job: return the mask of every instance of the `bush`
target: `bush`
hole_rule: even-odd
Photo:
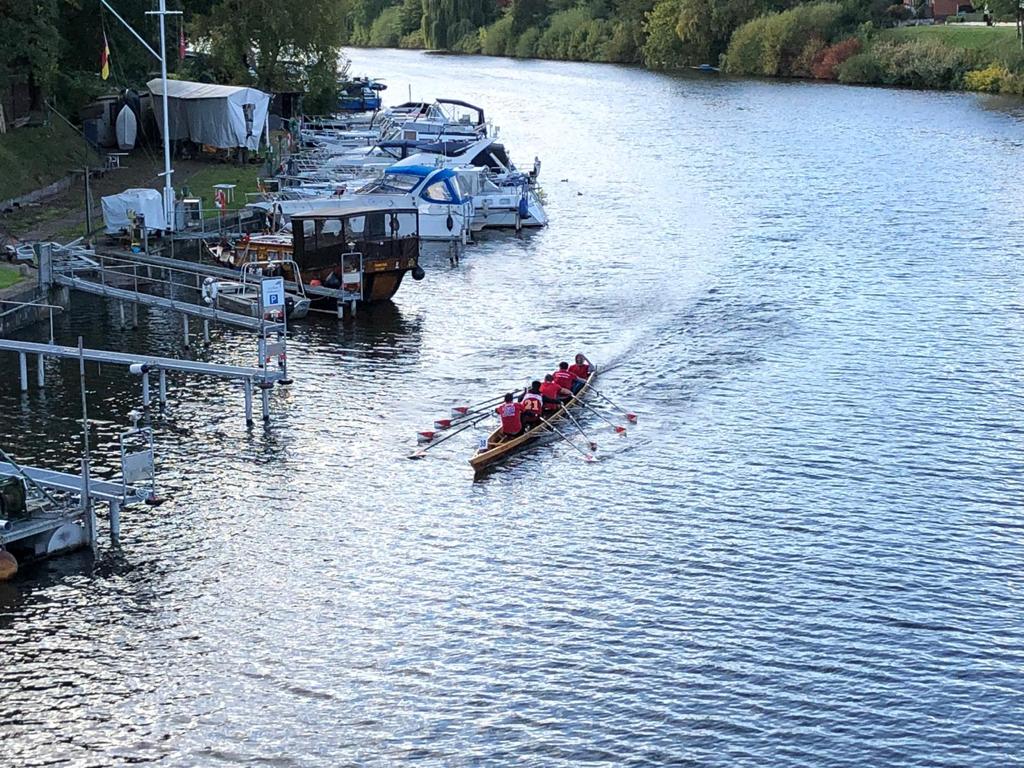
[[[368,39],[369,45],[375,47],[397,47],[402,37],[402,15],[400,6],[392,6],[387,8],[375,19],[370,28]]]
[[[871,52],[866,52],[853,55],[836,68],[836,77],[839,82],[846,84],[877,84],[882,82],[883,78],[882,66]]]
[[[799,6],[783,12],[760,17],[740,26],[733,34],[726,53],[725,65],[728,72],[770,76],[787,76],[811,72],[811,60],[806,58],[806,54],[814,55],[817,51],[806,51],[808,41],[816,39],[820,41],[831,39],[837,28],[844,9],[837,3],[819,3]]]
[[[530,27],[521,35],[516,43],[514,51],[514,56],[518,58],[532,58],[536,56],[537,52],[537,44],[541,35],[540,31],[535,27]]]
[[[679,8],[677,0],[658,0],[652,11],[648,13],[644,27],[647,37],[642,53],[644,65],[653,69],[671,69],[680,67],[686,63],[686,53],[675,29]]]
[[[815,63],[821,59],[826,48],[826,44],[820,37],[812,37],[805,45],[803,49],[792,65],[791,75],[797,77],[812,77],[812,71]]]
[[[994,93],[1000,92],[1004,81],[1010,77],[1010,73],[1002,65],[992,64],[983,69],[967,71],[964,76],[964,87],[970,90]]]
[[[424,38],[421,30],[418,29],[408,34],[403,36],[399,42],[399,47],[407,49],[422,49],[426,47]]]
[[[873,46],[872,51],[882,68],[884,84],[939,89],[957,88],[962,84],[964,75],[972,66],[972,54],[967,50],[948,46],[938,42],[922,40],[910,40],[905,42],[879,41]]]
[[[482,31],[480,36],[481,40],[481,52],[487,55],[496,56],[505,56],[513,51],[515,42],[512,32],[512,15],[506,15]]]
[[[812,65],[811,73],[814,78],[825,80],[835,80],[837,76],[837,69],[849,58],[861,52],[862,48],[861,41],[857,38],[848,38],[824,49]]]
[[[481,37],[479,31],[474,31],[465,34],[457,40],[452,46],[452,50],[460,53],[471,54],[477,54],[481,52]]]
[[[542,33],[536,47],[537,55],[543,58],[554,59],[572,59],[589,58],[582,49],[587,47],[588,28],[592,21],[589,11],[581,7],[574,7],[568,10],[557,12],[550,17],[547,29]]]
[[[616,21],[613,25],[610,39],[606,42],[601,52],[602,61],[624,63],[638,63],[642,61],[642,53],[644,42],[643,28],[640,22],[635,20]]]

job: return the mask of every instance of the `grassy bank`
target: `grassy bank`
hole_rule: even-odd
[[[0,200],[10,199],[46,186],[66,176],[70,171],[84,167],[86,163],[95,166],[98,160],[82,137],[65,124],[55,120],[50,126],[18,128],[0,136]]]
[[[0,265],[0,289],[5,289],[17,283],[23,279],[18,268],[10,265]]]
[[[1013,62],[1021,58],[1021,50],[1014,27],[967,26],[962,24],[907,27],[882,30],[877,33],[878,39],[901,42],[910,41],[920,41],[937,44],[948,47],[973,51],[989,61],[998,61]]]

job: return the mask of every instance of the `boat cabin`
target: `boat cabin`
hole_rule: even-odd
[[[308,285],[344,290],[343,299],[369,302],[390,299],[397,291],[406,272],[413,271],[413,279],[421,279],[424,273],[418,264],[419,248],[418,210],[413,208],[363,206],[328,208],[292,216],[293,257]]]

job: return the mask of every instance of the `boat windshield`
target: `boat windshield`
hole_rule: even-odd
[[[373,181],[357,191],[361,194],[370,194],[409,193],[420,183],[421,177],[413,174],[405,173],[386,173],[381,179]]]

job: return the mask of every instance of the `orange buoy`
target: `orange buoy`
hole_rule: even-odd
[[[18,563],[15,557],[5,550],[0,550],[0,582],[13,578],[16,574],[18,570]]]

